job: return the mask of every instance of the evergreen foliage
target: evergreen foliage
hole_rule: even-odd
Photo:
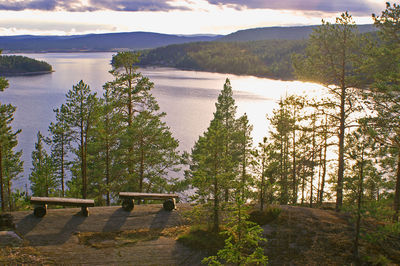
[[[45,140],[50,146],[51,152],[51,156],[55,168],[55,172],[61,185],[61,196],[65,196],[65,182],[67,162],[67,158],[68,150],[71,138],[69,134],[70,130],[69,126],[66,120],[67,110],[64,104],[58,109],[54,110],[56,117],[56,122],[54,123],[52,122],[49,127],[49,132],[52,138]]]
[[[365,95],[370,109],[374,110],[374,114],[367,117],[366,122],[369,126],[369,134],[386,149],[387,160],[384,169],[387,169],[392,181],[395,183],[395,191],[393,208],[394,208],[393,220],[398,222],[400,209],[400,168],[399,117],[399,113],[400,107],[399,103],[400,81],[400,47],[399,43],[400,29],[400,6],[397,4],[390,5],[388,2],[386,8],[380,16],[373,16],[376,26],[380,29],[379,34],[381,40],[380,45],[376,44],[366,51],[367,57],[363,70],[366,76],[372,77],[369,84],[369,90],[365,90]]]
[[[142,65],[153,65],[180,68],[185,69],[244,75],[250,75],[280,79],[286,80],[295,78],[292,66],[291,53],[303,53],[307,42],[303,40],[288,41],[290,40],[268,40],[266,41],[258,41],[238,43],[234,42],[205,42],[176,45],[172,45],[158,48],[152,50],[142,51],[141,62]]]
[[[32,153],[32,166],[31,173],[29,178],[31,185],[32,194],[35,196],[44,197],[48,197],[51,195],[57,195],[58,184],[57,179],[55,173],[55,169],[53,159],[46,151],[44,147],[44,138],[40,131],[37,134],[37,141],[35,144],[35,149]]]
[[[19,174],[22,173],[23,162],[21,161],[22,151],[14,151],[18,143],[17,136],[22,130],[13,131],[11,124],[13,121],[16,108],[9,104],[2,104],[0,101],[0,192],[1,210],[6,212],[6,204],[8,201],[9,211],[12,211],[13,199],[11,188],[13,180],[19,177]],[[8,86],[8,81],[0,76],[0,92],[4,91]]]
[[[83,198],[87,198],[88,188],[88,176],[87,172],[88,150],[88,143],[92,134],[93,123],[94,125],[98,110],[98,99],[96,98],[96,94],[91,92],[90,87],[81,80],[77,85],[74,85],[72,89],[68,91],[66,95],[65,114],[65,119],[69,129],[69,133],[72,144],[70,147],[72,152],[77,155],[76,163],[79,162],[79,166],[75,165],[73,175],[73,179],[81,178],[82,192],[81,194]]]
[[[43,61],[39,61],[34,59],[23,56],[8,56],[2,55],[4,56],[0,56],[0,75],[11,75],[26,74],[38,72],[52,72],[52,66],[47,63]]]
[[[314,30],[310,37],[305,56],[297,55],[293,57],[295,70],[298,77],[303,80],[318,82],[325,85],[330,91],[333,97],[336,97],[338,101],[337,111],[338,143],[338,164],[336,200],[336,209],[338,210],[342,207],[343,197],[344,157],[344,149],[345,131],[348,125],[347,119],[352,110],[352,94],[349,92],[350,88],[360,88],[360,83],[358,76],[360,62],[361,40],[356,30],[356,26],[351,16],[346,12],[336,19],[336,24],[332,24],[324,21],[322,25]]]

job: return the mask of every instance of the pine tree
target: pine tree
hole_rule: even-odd
[[[92,93],[89,86],[81,80],[77,85],[73,86],[72,90],[68,91],[66,95],[66,107],[65,118],[69,128],[72,145],[71,144],[72,151],[76,154],[78,159],[74,162],[79,163],[79,167],[82,187],[82,197],[87,199],[88,188],[87,167],[88,145],[88,141],[92,133],[92,128],[95,121],[95,116],[97,115],[98,101],[96,97],[96,93]],[[76,170],[74,175],[78,174]],[[75,169],[78,167],[76,164]],[[73,182],[69,184],[75,183]]]
[[[360,41],[355,24],[351,16],[346,12],[336,19],[336,24],[332,24],[324,21],[320,27],[316,28],[310,36],[309,43],[306,50],[306,57],[296,56],[293,59],[296,73],[299,78],[305,80],[310,80],[324,84],[331,93],[338,101],[338,117],[337,121],[338,125],[338,169],[337,180],[336,203],[336,211],[340,210],[342,206],[343,196],[344,160],[344,150],[345,130],[347,126],[346,119],[351,111],[351,97],[350,88],[360,88],[360,80],[357,72],[360,58]]]
[[[400,59],[400,5],[391,5],[387,3],[386,10],[382,12],[381,16],[373,16],[376,26],[380,29],[379,34],[382,41],[380,46],[367,51],[368,55],[365,70],[367,76],[373,77],[372,81],[366,94],[368,98],[371,109],[376,113],[367,120],[370,127],[370,133],[373,138],[387,148],[393,160],[397,162],[392,168],[393,170],[392,176],[395,181],[395,191],[393,208],[394,210],[393,220],[398,222],[400,209],[400,163],[399,122],[400,98],[399,94],[400,88],[400,67],[399,63]]]
[[[8,81],[4,78],[2,77],[0,77],[0,92],[4,91],[4,89],[6,89],[9,85]],[[0,48],[0,56],[2,52],[2,51]]]
[[[289,184],[290,164],[290,158],[289,149],[293,123],[290,112],[288,110],[288,106],[282,98],[279,102],[279,109],[273,110],[273,115],[269,118],[271,125],[275,130],[270,132],[274,143],[274,148],[276,151],[276,159],[279,165],[279,169],[276,169],[276,173],[279,177],[278,181],[279,187],[279,194],[280,192],[279,200],[281,204],[287,204],[289,201]]]
[[[17,145],[17,136],[22,130],[18,130],[14,132],[12,130],[11,124],[13,120],[13,116],[16,109],[15,107],[9,104],[7,105],[0,103],[0,187],[1,205],[2,211],[5,211],[6,198],[5,197],[5,189],[6,183],[11,182],[11,175],[7,175],[7,168],[11,167],[6,165],[10,162],[13,161],[17,164],[12,167],[17,167],[20,163],[21,152],[15,153],[16,158],[12,158],[13,150]]]
[[[127,133],[122,140],[128,142],[133,148],[129,160],[132,164],[134,170],[132,175],[128,180],[128,185],[127,189],[136,189],[141,192],[166,192],[171,183],[175,181],[167,178],[169,171],[177,171],[177,167],[180,162],[180,157],[177,149],[179,144],[177,140],[173,138],[172,134],[166,123],[161,120],[165,115],[165,113],[161,113],[149,111],[143,111],[135,116],[132,125],[128,129]]]
[[[13,180],[15,180],[19,178],[21,173],[23,172],[23,162],[21,161],[22,151],[22,150],[16,152],[12,149],[7,148],[9,149],[6,149],[6,154],[4,154],[3,159],[3,168],[4,172],[3,176],[6,184],[7,184],[7,195],[9,207],[10,212],[14,210],[13,206],[15,202],[13,202],[13,197],[12,186]],[[16,143],[13,144],[16,145]]]
[[[253,163],[254,159],[253,154],[253,141],[251,135],[252,127],[249,123],[248,116],[245,114],[236,121],[237,126],[235,134],[237,138],[237,148],[239,155],[239,166],[237,169],[239,172],[238,177],[236,190],[240,191],[242,196],[242,200],[245,201],[247,200],[249,196],[246,190],[254,185],[253,179],[251,175],[248,170]]]
[[[114,77],[113,81],[108,84],[111,89],[111,96],[114,100],[115,106],[114,104],[115,111],[122,115],[121,119],[122,131],[125,137],[121,136],[126,140],[119,146],[119,152],[122,157],[122,163],[125,167],[127,171],[126,178],[132,180],[135,175],[134,162],[130,161],[133,150],[134,152],[133,143],[129,143],[129,139],[133,140],[134,139],[126,134],[134,122],[134,116],[145,110],[158,111],[159,108],[157,103],[151,95],[150,91],[155,85],[147,78],[137,71],[137,64],[139,60],[139,54],[131,52],[120,52],[112,57],[112,69],[110,72]],[[137,187],[130,187],[135,190],[140,189]]]
[[[31,189],[34,196],[43,196],[47,197],[50,195],[55,195],[58,185],[57,179],[55,173],[55,169],[53,161],[51,157],[47,153],[44,147],[44,138],[40,131],[37,134],[37,141],[35,144],[35,149],[32,153],[32,166],[31,173],[29,179],[31,183]]]
[[[56,115],[56,122],[49,125],[49,130],[51,137],[47,141],[50,146],[51,150],[51,156],[53,159],[55,170],[61,185],[61,196],[65,196],[65,181],[67,161],[67,155],[68,149],[70,142],[69,130],[69,126],[66,120],[67,110],[65,105],[61,105],[60,109],[55,109],[54,111]]]
[[[211,214],[213,223],[213,231],[219,231],[219,213],[222,207],[221,200],[229,201],[230,197],[230,191],[241,190],[240,185],[249,180],[249,174],[246,169],[250,167],[251,147],[252,140],[250,136],[251,128],[246,115],[239,119],[235,119],[236,108],[232,95],[232,90],[229,79],[227,79],[216,104],[216,111],[207,130],[198,140],[192,150],[190,168],[188,178],[193,186],[196,190],[196,194],[199,200],[207,201],[212,200]]]
[[[121,184],[123,184],[124,174],[120,152],[118,154],[118,148],[120,144],[120,140],[123,135],[122,116],[122,114],[117,112],[115,108],[115,100],[112,96],[111,92],[112,88],[108,81],[103,87],[104,92],[100,104],[101,106],[99,111],[100,113],[94,126],[92,139],[89,148],[89,153],[91,158],[96,158],[89,162],[90,175],[92,180],[97,180],[91,184],[93,185],[98,192],[98,201],[101,201],[103,196],[105,195],[106,205],[110,205],[113,192],[121,190]]]
[[[239,145],[235,141],[236,136],[234,136],[235,129],[238,124],[235,117],[237,108],[233,95],[231,84],[229,79],[226,79],[223,89],[219,95],[216,104],[216,111],[214,115],[215,119],[220,121],[225,130],[226,136],[222,139],[224,148],[222,165],[224,177],[225,186],[224,191],[224,198],[225,202],[229,202],[229,192],[234,186],[235,179],[237,167],[240,159],[241,150],[234,146]]]
[[[223,126],[219,120],[214,119],[211,122],[209,127],[202,137],[201,135],[192,150],[191,158],[190,173],[191,183],[194,188],[196,188],[196,194],[200,200],[207,200],[212,196],[212,217],[213,231],[218,232],[220,223],[219,214],[221,207],[221,201],[222,193],[224,190],[225,176],[222,170],[223,156],[224,149],[223,140],[226,134]]]

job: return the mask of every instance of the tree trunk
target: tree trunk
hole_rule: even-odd
[[[313,119],[313,127],[312,146],[312,155],[311,168],[310,187],[310,208],[314,207],[313,206],[313,183],[314,179],[315,163],[315,157],[316,141],[315,137],[316,133],[316,124],[315,126],[316,120],[315,114],[314,112]]]
[[[82,195],[83,199],[86,199],[87,195],[86,173],[86,162],[85,145],[84,136],[83,121],[81,121],[80,130],[81,128],[81,166],[82,184]]]
[[[109,188],[110,182],[110,150],[108,136],[106,136],[106,183],[107,187],[106,194],[106,202],[107,206],[110,206],[110,186]]]
[[[293,140],[292,161],[293,165],[292,174],[292,196],[292,204],[296,204],[297,202],[297,186],[296,167],[296,131],[294,128],[293,133]]]
[[[358,193],[357,212],[356,229],[356,233],[354,245],[354,256],[357,261],[358,261],[359,257],[359,251],[358,253],[359,243],[360,228],[361,214],[361,208],[363,192],[363,182],[364,176],[363,178],[364,158],[364,145],[362,148],[361,163],[360,162],[359,186]]]
[[[3,167],[2,150],[2,146],[0,142],[0,185],[1,203],[1,208],[4,213],[5,209],[5,201],[4,192],[3,175]]]
[[[327,164],[326,166],[327,160],[326,161],[327,155],[327,148],[328,144],[327,143],[328,139],[327,134],[327,120],[326,123],[324,133],[324,147],[323,164],[323,169],[321,184],[320,194],[319,203],[322,204],[323,200],[324,192],[325,180],[326,176],[326,172]]]
[[[7,182],[7,191],[8,197],[9,211],[11,212],[13,208],[12,207],[12,200],[11,185],[10,179],[8,179]]]
[[[214,178],[214,197],[213,216],[213,231],[215,232],[219,232],[219,189],[218,185],[217,168],[217,154],[214,154],[214,174],[213,172]]]
[[[398,156],[397,170],[396,177],[396,183],[394,201],[394,211],[393,220],[394,222],[398,222],[399,218],[400,200],[400,153],[399,151]]]
[[[64,172],[64,137],[65,137],[64,133],[62,133],[61,140],[61,177],[62,193],[62,197],[66,196],[65,195],[65,191],[64,178],[65,173]]]
[[[219,202],[218,195],[218,183],[217,178],[215,175],[214,182],[214,199],[213,216],[213,231],[215,232],[219,232]]]
[[[345,109],[346,89],[343,83],[341,89],[341,95],[340,114],[340,118],[339,137],[338,135],[339,141],[338,169],[337,190],[336,207],[336,211],[340,211],[342,207],[343,195],[343,187],[344,165],[344,149],[345,127]]]
[[[141,193],[143,188],[144,170],[144,153],[143,140],[142,138],[140,145],[141,145],[140,152],[140,160],[139,177],[139,190]]]
[[[260,211],[262,212],[264,208],[265,195],[265,158],[263,155],[262,164],[261,181],[260,198]]]

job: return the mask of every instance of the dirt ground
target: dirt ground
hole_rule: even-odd
[[[173,235],[160,234],[164,230],[182,227],[185,223],[181,214],[188,206],[178,205],[179,210],[170,212],[163,210],[161,205],[136,205],[132,212],[124,212],[120,206],[110,207],[99,207],[89,208],[90,213],[89,217],[84,217],[79,214],[80,208],[49,209],[47,214],[42,218],[35,217],[32,211],[16,212],[12,213],[16,227],[16,231],[25,241],[20,253],[29,252],[38,261],[28,261],[20,261],[24,263],[54,264],[119,265],[199,265],[202,258],[201,254],[187,248],[176,241]],[[157,232],[160,236],[147,238],[146,241],[132,241],[132,237],[124,238],[120,236],[121,232],[135,232],[139,230],[149,232]],[[88,236],[96,236],[97,232],[100,238],[93,237],[87,242]],[[14,250],[17,256],[18,250]]]

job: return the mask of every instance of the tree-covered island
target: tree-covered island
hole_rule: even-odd
[[[45,74],[53,72],[52,66],[46,62],[37,60],[27,57],[23,56],[7,55],[0,55],[0,76],[9,76],[30,75]]]

